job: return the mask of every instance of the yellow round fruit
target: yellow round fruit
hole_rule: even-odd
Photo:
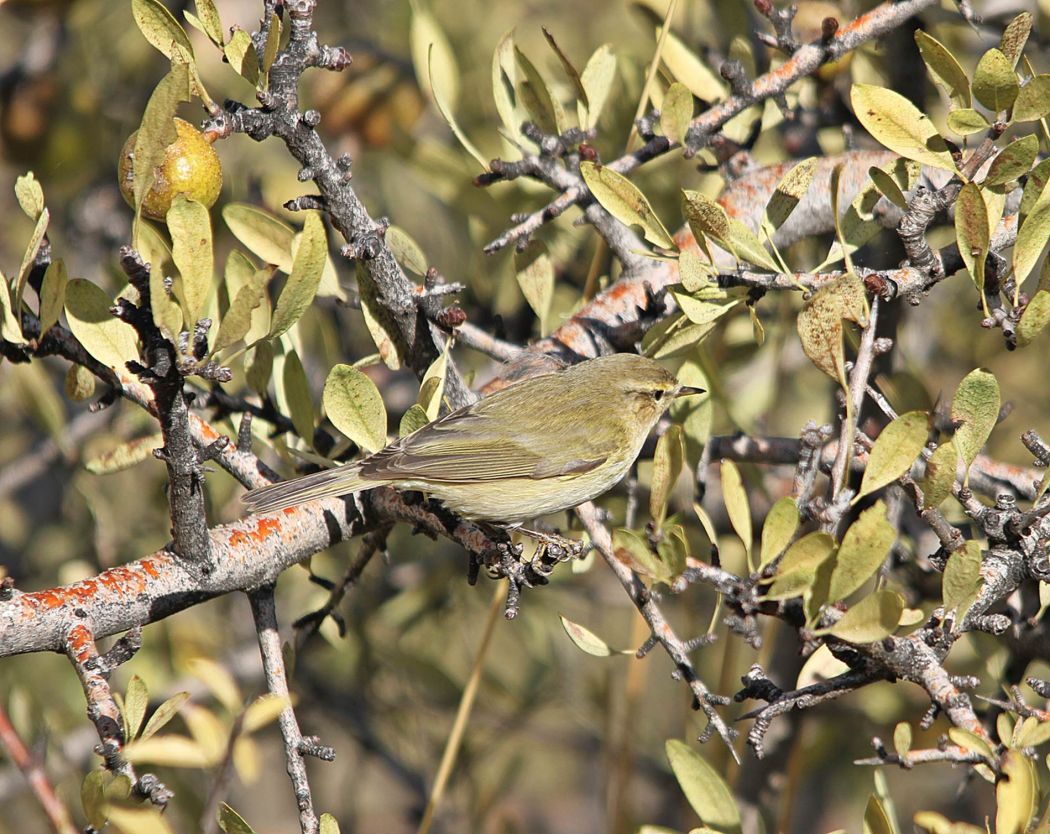
[[[167,147],[162,162],[156,167],[154,181],[142,204],[142,216],[157,220],[164,220],[175,196],[181,194],[210,208],[216,202],[222,186],[222,173],[220,161],[211,144],[193,125],[181,119],[174,119],[177,135],[177,140]],[[118,179],[121,192],[128,204],[134,206],[134,152],[137,130],[129,136],[121,152],[118,170]]]

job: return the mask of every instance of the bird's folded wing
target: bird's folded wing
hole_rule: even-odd
[[[459,421],[453,420],[431,424],[363,461],[360,470],[363,477],[386,480],[415,479],[445,482],[488,481],[512,478],[542,479],[590,471],[605,462],[605,455],[596,454],[590,443],[579,438],[558,437],[553,432],[526,442],[519,437],[508,436],[506,423],[494,428],[486,419],[470,416]],[[576,453],[571,459],[565,459],[568,448]]]

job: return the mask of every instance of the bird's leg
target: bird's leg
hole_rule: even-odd
[[[536,550],[529,563],[533,571],[540,576],[547,578],[559,563],[582,557],[584,550],[583,542],[562,536],[555,531],[538,531],[520,527],[517,531],[537,542]]]

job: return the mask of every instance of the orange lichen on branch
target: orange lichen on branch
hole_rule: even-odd
[[[66,637],[66,648],[69,655],[77,664],[84,665],[97,651],[94,641],[94,636],[86,625],[80,623],[73,626],[69,631]]]
[[[32,617],[35,611],[42,609],[51,610],[67,606],[88,604],[103,601],[102,597],[109,597],[110,601],[117,602],[144,592],[151,581],[158,579],[171,564],[174,557],[162,553],[131,564],[114,567],[93,578],[87,579],[65,586],[21,594],[13,598],[8,604],[21,606],[23,617]]]
[[[254,518],[256,522],[252,529],[236,529],[231,532],[228,541],[230,546],[236,548],[260,543],[276,532],[280,531],[282,527],[280,520],[270,517],[263,516]],[[291,512],[294,516],[294,508]]]

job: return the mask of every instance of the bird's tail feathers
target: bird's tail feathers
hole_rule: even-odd
[[[361,479],[356,465],[344,466],[319,472],[249,491],[242,497],[242,501],[251,512],[256,513],[272,512],[318,499],[349,494],[373,487],[378,484]]]

